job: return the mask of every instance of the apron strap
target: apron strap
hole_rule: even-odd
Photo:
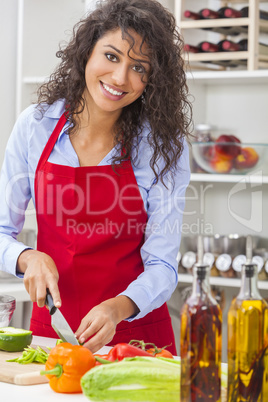
[[[37,166],[35,173],[35,177],[34,184],[35,190],[36,204],[38,201],[37,190],[37,186],[39,178],[40,177],[37,177],[38,173],[42,170],[51,153],[60,133],[65,124],[67,120],[65,113],[63,113],[56,125],[54,130],[49,138],[45,147],[42,153],[38,163]]]
[[[37,166],[36,171],[42,169],[44,164],[45,164],[49,157],[52,151],[61,131],[65,124],[67,120],[65,113],[63,113],[56,125],[54,130],[49,138],[47,143],[42,153]]]

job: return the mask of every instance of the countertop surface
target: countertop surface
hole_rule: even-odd
[[[83,402],[89,401],[91,400],[82,394],[62,394],[54,392],[50,387],[48,383],[47,384],[43,384],[24,386],[1,382],[0,385],[0,400],[4,402],[8,401],[12,402],[16,400],[20,402]],[[41,337],[34,336],[32,343],[35,345],[43,346],[54,347],[56,342],[56,339]],[[107,353],[110,348],[108,347],[104,347],[98,352],[101,354]]]
[[[48,383],[44,384],[24,386],[1,382],[0,385],[0,400],[4,402],[10,401],[11,402],[17,400],[20,402],[86,402],[91,400],[83,394],[62,394],[54,392],[50,387]],[[32,343],[35,345],[43,346],[54,347],[56,342],[56,339],[41,337],[34,336]],[[98,351],[98,353],[103,354],[107,353],[111,348],[105,346]],[[226,390],[222,396],[222,402],[226,402]],[[227,365],[222,363],[222,369],[224,366],[226,372],[227,368]]]

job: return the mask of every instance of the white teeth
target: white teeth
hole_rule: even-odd
[[[120,92],[116,91],[109,87],[105,84],[104,83],[102,84],[105,89],[110,93],[114,95],[118,95],[118,96],[123,94],[123,92]]]

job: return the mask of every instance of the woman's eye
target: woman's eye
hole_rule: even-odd
[[[106,53],[105,55],[108,60],[113,62],[116,61],[117,61],[117,56],[115,56],[115,55],[110,53]]]
[[[144,67],[141,65],[135,65],[133,68],[134,71],[140,73],[144,73],[146,72]]]

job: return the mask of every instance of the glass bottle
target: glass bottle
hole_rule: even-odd
[[[198,262],[194,265],[193,272],[193,281],[192,292],[190,296],[183,305],[181,312],[181,339],[180,343],[181,361],[181,402],[198,401],[202,402],[211,401],[216,402],[221,401],[221,355],[222,341],[221,337],[222,319],[222,313],[218,304],[211,294],[209,280],[210,266],[203,264],[203,257],[202,239],[198,241]]]
[[[264,402],[268,400],[268,304],[262,297],[259,292],[257,285],[257,280],[258,270],[257,265],[252,262],[252,240],[250,236],[247,239],[247,262],[242,266],[241,283],[241,288],[239,294],[232,302],[228,314],[228,402],[238,401],[257,402]]]

